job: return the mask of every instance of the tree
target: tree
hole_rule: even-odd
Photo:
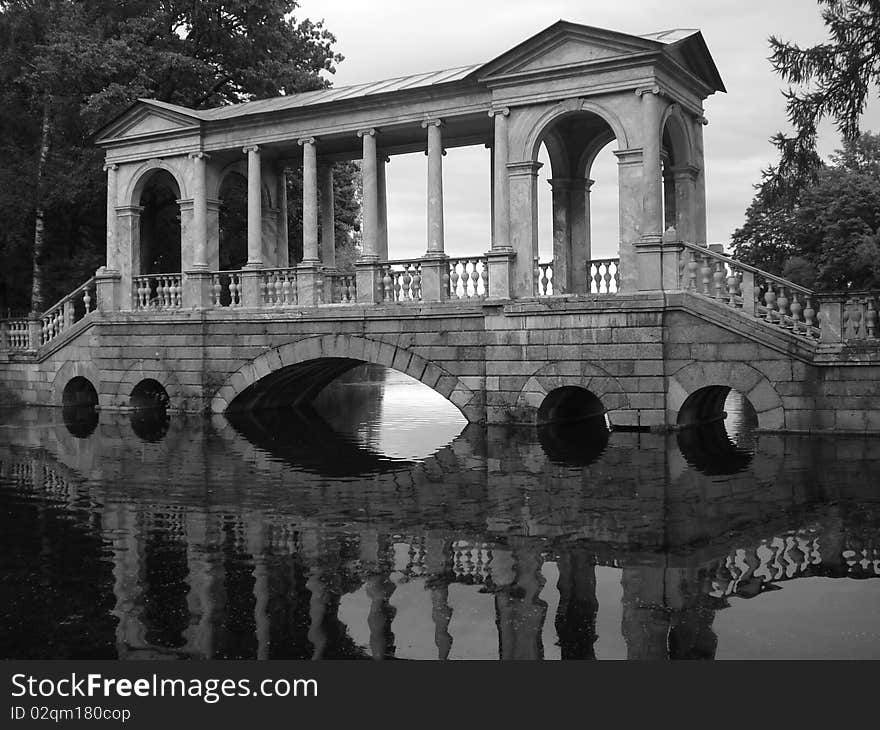
[[[738,258],[807,286],[823,289],[860,289],[880,286],[880,136],[867,133],[845,143],[831,158],[830,164],[817,167],[811,179],[798,186],[781,185],[779,169],[767,171],[747,212],[745,224],[732,235],[734,253]]]
[[[291,17],[299,4],[293,0],[208,0],[196,3],[177,0],[0,0],[0,221],[0,256],[5,264],[0,279],[0,306],[40,310],[82,281],[104,260],[105,186],[101,152],[91,143],[90,134],[141,96],[193,107],[206,107],[311,90],[329,85],[322,72],[332,73],[342,57],[331,50],[335,39],[320,23]]]

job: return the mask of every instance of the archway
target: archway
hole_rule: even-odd
[[[220,271],[235,271],[241,269],[247,261],[247,179],[235,170],[225,175],[219,189],[220,202],[219,215],[219,256],[218,267]]]
[[[576,386],[562,386],[549,392],[538,410],[537,419],[539,441],[548,458],[553,462],[571,466],[585,466],[595,461],[604,451],[608,444],[610,432],[605,409],[600,399],[589,390]]]
[[[539,295],[558,294],[612,293],[617,291],[619,243],[619,205],[616,166],[611,147],[617,137],[610,123],[594,110],[578,110],[557,116],[544,127],[537,138],[534,158],[542,165],[537,177],[546,182],[539,184],[537,194],[538,222],[538,265],[536,269],[536,290]],[[594,247],[594,231],[601,234]]]
[[[76,376],[65,385],[62,395],[62,418],[68,430],[75,438],[86,438],[94,432],[98,424],[99,417],[96,408],[99,402],[97,391],[87,378],[80,376]]]
[[[149,172],[148,177],[144,182],[137,202],[142,208],[140,216],[140,248],[138,260],[138,273],[142,275],[168,273],[177,273],[181,271],[181,219],[179,202],[180,190],[176,180],[171,173],[163,169],[156,169]]]
[[[132,409],[130,420],[133,431],[145,441],[154,442],[160,441],[167,432],[170,421],[168,414],[168,407],[170,399],[165,389],[158,381],[149,378],[141,381],[131,391],[129,402]]]

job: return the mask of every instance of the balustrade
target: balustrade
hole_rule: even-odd
[[[0,349],[5,349],[9,351],[16,351],[20,352],[35,349],[31,344],[30,327],[30,320],[27,318],[16,318],[0,321]]]
[[[50,342],[75,323],[83,319],[96,310],[97,306],[97,300],[95,279],[91,278],[47,310],[40,316],[40,331],[39,344],[44,345]]]
[[[260,293],[262,306],[269,307],[280,307],[297,305],[296,269],[292,268],[282,269],[264,269],[259,271],[260,277]]]
[[[241,280],[242,271],[227,271],[225,272],[216,272],[212,274],[212,299],[214,307],[240,308],[243,304]]]
[[[619,258],[613,258],[611,259],[596,259],[587,262],[587,267],[589,279],[590,293],[599,294],[613,294],[619,292],[620,281]]]
[[[880,334],[878,330],[878,303],[880,303],[880,295],[876,292],[855,292],[847,294],[843,308],[841,328],[843,340],[876,340]]]
[[[417,302],[422,300],[422,266],[420,261],[414,260],[412,261],[390,261],[382,264],[381,290],[382,290],[382,302]]]
[[[554,293],[553,280],[553,262],[539,262],[536,258],[535,263],[535,284],[537,296],[549,296]]]
[[[353,273],[334,273],[328,275],[325,287],[326,296],[330,300],[325,303],[335,304],[339,303],[344,304],[351,304],[356,303],[357,297],[357,276]]]
[[[182,305],[182,276],[179,272],[171,274],[157,274],[132,277],[133,289],[133,308],[138,311],[159,310],[159,311],[180,309]]]
[[[449,259],[449,294],[451,299],[486,298],[489,294],[489,279],[488,258],[476,257],[478,258],[467,258]]]
[[[812,341],[819,338],[818,300],[815,292],[794,283],[728,257],[714,250],[684,242],[685,254],[681,272],[683,289],[712,298],[728,306],[789,330]]]

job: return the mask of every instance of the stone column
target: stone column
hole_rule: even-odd
[[[643,175],[642,183],[643,215],[641,238],[645,239],[651,237],[658,241],[662,234],[662,186],[660,152],[661,147],[660,108],[659,87],[637,89],[636,94],[641,96],[643,153],[642,157]]]
[[[362,170],[362,251],[357,263],[357,303],[376,303],[382,301],[382,295],[379,290],[378,243],[378,218],[379,212],[376,137],[377,131],[373,128],[358,131],[358,136],[362,138],[363,145]]]
[[[303,264],[315,265],[319,263],[318,252],[318,194],[316,141],[314,137],[299,139],[298,144],[302,146],[303,156],[302,178],[303,182]]]
[[[510,234],[510,213],[509,209],[510,193],[510,185],[508,175],[509,150],[508,135],[508,118],[510,111],[506,107],[489,111],[489,116],[494,119],[494,137],[492,178],[493,182],[493,249],[511,249]]]
[[[391,159],[383,153],[378,155],[377,162],[378,214],[377,246],[379,259],[382,261],[388,260],[388,237],[387,204],[386,165]]]
[[[507,165],[510,195],[509,206],[510,216],[509,239],[516,257],[510,282],[510,295],[516,297],[528,297],[535,296],[535,270],[538,251],[537,208],[537,176],[542,164],[536,161],[524,161],[522,162],[511,162]],[[490,286],[494,286],[494,279],[490,274]]]
[[[693,243],[695,239],[695,210],[696,188],[699,172],[698,168],[688,165],[675,167],[672,170],[676,200],[676,206],[675,227],[680,240]]]
[[[246,266],[250,268],[262,268],[262,209],[260,148],[254,145],[243,148],[243,152],[247,154],[247,236],[248,258]]]
[[[207,223],[207,177],[206,162],[208,156],[200,151],[189,155],[192,160],[193,172],[193,235],[192,268],[197,269],[202,268],[207,269],[207,257],[206,253],[208,228]]]
[[[116,211],[116,228],[118,247],[118,262],[120,277],[118,308],[122,310],[129,310],[133,309],[132,278],[141,274],[140,217],[144,207],[137,205],[131,206],[117,206]]]
[[[106,249],[106,269],[114,271],[119,271],[119,258],[118,241],[116,229],[117,191],[117,177],[118,165],[113,163],[106,163],[103,168],[107,173]]]
[[[331,164],[321,164],[318,169],[318,182],[320,193],[320,213],[321,225],[320,258],[325,268],[333,270],[336,268],[335,239],[335,217],[334,200],[333,169]]]
[[[694,161],[699,171],[695,184],[694,214],[693,227],[694,242],[703,245],[707,243],[707,224],[704,147],[703,136],[703,126],[709,124],[705,117],[701,116],[695,119],[694,127],[695,147]]]
[[[290,266],[289,251],[288,208],[288,200],[286,178],[286,168],[282,165],[278,170],[277,178],[279,214],[277,229],[277,241],[276,245],[277,255],[277,264],[279,268],[287,268]]]
[[[595,181],[586,178],[572,179],[571,206],[571,248],[572,254],[570,292],[580,294],[590,293],[591,228],[590,190]]]
[[[494,248],[496,239],[495,232],[495,217],[496,213],[495,198],[495,150],[494,146],[487,143],[485,148],[488,148],[490,153],[490,173],[489,177],[490,181],[490,233],[491,247]]]
[[[619,233],[620,287],[622,291],[633,291],[636,287],[638,270],[635,249],[635,243],[641,235],[643,215],[642,183],[643,179],[642,150],[635,148],[615,151],[615,155],[618,159],[619,209]]]
[[[426,257],[438,257],[444,254],[443,190],[442,185],[442,161],[443,151],[441,127],[443,123],[439,119],[424,121],[421,126],[427,129],[427,145],[428,167],[427,192],[427,248]]]
[[[583,194],[583,186],[577,186],[577,180],[566,178],[553,178],[548,181],[552,190],[553,252],[553,294],[570,293],[574,290],[576,259],[580,254],[574,252],[578,249],[574,237],[574,210],[578,187]],[[583,216],[583,204],[578,212]],[[583,270],[583,262],[579,267]]]

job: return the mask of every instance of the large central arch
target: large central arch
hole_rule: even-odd
[[[242,366],[228,377],[211,400],[210,409],[215,413],[249,407],[248,398],[255,392],[252,388],[271,376],[278,379],[278,385],[290,386],[290,378],[303,377],[302,398],[307,399],[314,396],[323,387],[346,370],[362,362],[376,364],[397,370],[430,387],[455,405],[471,423],[485,420],[484,394],[468,387],[456,376],[434,363],[409,350],[388,343],[356,336],[339,334],[309,337],[268,350]],[[263,392],[258,399],[264,403],[269,400]]]

